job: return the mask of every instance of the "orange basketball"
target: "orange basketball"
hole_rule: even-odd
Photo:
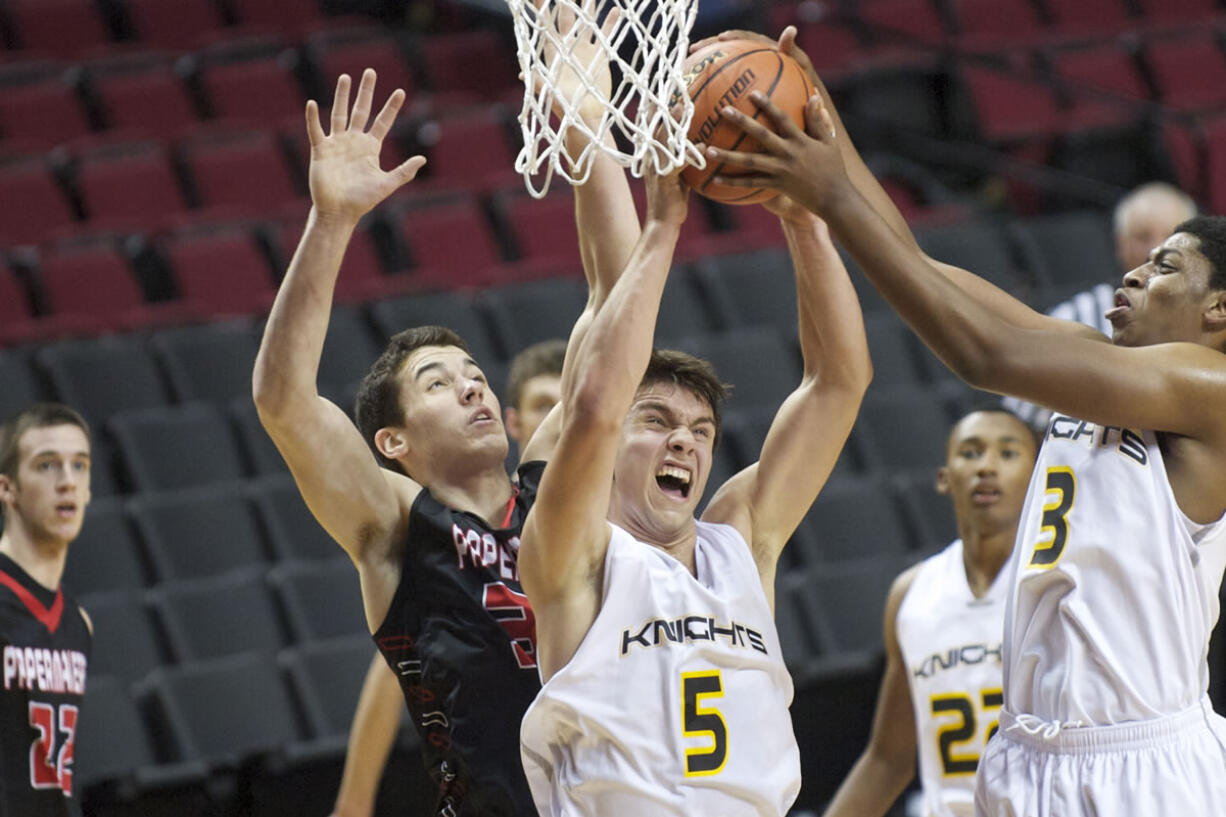
[[[795,60],[771,46],[746,40],[735,40],[713,44],[691,54],[685,64],[685,79],[694,110],[688,134],[690,141],[720,148],[755,153],[761,150],[759,143],[719,115],[720,109],[729,106],[739,109],[773,130],[770,120],[749,98],[750,91],[758,90],[804,129],[804,106],[815,90],[805,72]],[[766,201],[777,195],[776,191],[714,184],[710,178],[715,175],[740,175],[744,172],[708,159],[705,168],[685,167],[681,177],[695,191],[708,198],[731,204],[751,204]]]

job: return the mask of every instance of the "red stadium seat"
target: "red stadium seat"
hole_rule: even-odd
[[[157,142],[122,142],[105,145],[77,155],[76,182],[87,219],[96,224],[115,220],[138,219],[153,221],[165,216],[183,212],[187,205],[165,148]]]
[[[810,58],[815,68],[824,77],[833,72],[848,70],[863,56],[864,48],[858,35],[851,28],[832,22],[823,20],[814,22],[801,22],[798,26],[797,42]],[[778,27],[771,30],[780,31],[783,27]]]
[[[1125,30],[1133,25],[1134,21],[1128,12],[1126,0],[1046,0],[1046,5],[1052,17],[1050,32],[1059,37],[1082,37],[1101,38],[1107,35]]]
[[[205,207],[232,206],[263,210],[274,209],[300,197],[300,193],[292,177],[280,144],[271,132],[220,128],[200,131],[179,144],[200,205]]]
[[[106,44],[111,40],[111,34],[97,0],[6,0],[5,6],[19,46],[25,49],[49,52],[65,58],[74,58],[84,50]]]
[[[420,85],[400,39],[383,29],[375,27],[363,27],[323,31],[311,38],[306,52],[313,61],[321,81],[330,92],[341,73],[347,73],[356,82],[365,68],[372,68],[377,72],[379,92],[381,99],[397,88],[405,90],[409,103],[413,99]]]
[[[9,243],[36,243],[53,230],[73,223],[74,215],[67,197],[58,185],[45,161],[40,157],[0,164],[0,212],[4,213],[3,224],[0,224],[0,233]]]
[[[983,138],[990,141],[1006,142],[1039,135],[1054,134],[1062,125],[1059,100],[1052,88],[1041,82],[1017,77],[1002,71],[968,65],[963,68],[963,75]]]
[[[1112,44],[1096,48],[1079,48],[1060,52],[1052,56],[1052,65],[1057,76],[1063,80],[1072,105],[1069,117],[1075,123],[1085,126],[1119,124],[1135,121],[1139,114],[1138,103],[1148,100],[1151,95],[1148,85],[1132,55]]]
[[[487,30],[475,30],[452,34],[438,34],[426,38],[422,45],[426,68],[432,89],[440,101],[492,100],[503,98],[509,90],[519,86],[517,65],[514,48],[495,32]]]
[[[181,78],[175,73],[173,56],[156,52],[144,52],[95,62],[86,66],[89,87],[97,100],[101,114],[108,127],[144,131],[160,137],[169,137],[180,133],[199,122],[198,113]]]
[[[34,316],[30,301],[24,287],[6,264],[0,267],[0,325],[4,325],[32,320]]]
[[[1226,213],[1226,117],[1218,117],[1205,122],[1206,156],[1205,188],[1207,196],[1208,211],[1212,213]]]
[[[424,283],[440,285],[449,288],[459,288],[484,284],[497,279],[502,257],[490,224],[474,198],[464,196],[413,207],[405,207],[393,218],[408,247],[415,276]]]
[[[860,17],[872,27],[882,32],[931,45],[943,44],[948,35],[945,23],[932,0],[880,0],[876,2],[861,4],[859,12]]]
[[[1041,30],[1040,20],[1029,0],[951,0],[950,5],[954,19],[960,33],[959,42],[963,47],[975,50],[990,50],[1005,46],[1030,42],[1039,37]]]
[[[216,0],[176,0],[172,4],[161,0],[125,0],[124,4],[133,25],[135,37],[143,47],[168,48],[191,48],[201,41],[202,36],[207,36],[221,29],[223,22]]]
[[[238,23],[247,26],[259,26],[275,29],[284,29],[289,22],[295,25],[318,22],[322,16],[317,0],[229,0]]]
[[[497,106],[461,109],[442,115],[418,126],[418,142],[422,144],[428,160],[419,189],[460,189],[480,191],[514,183],[518,175],[514,169],[515,157],[518,147],[512,143],[511,130],[506,112]]]
[[[575,221],[574,199],[562,183],[556,183],[552,194],[540,199],[531,198],[522,188],[511,191],[501,197],[499,208],[516,246],[518,260],[523,263],[551,268],[562,266],[578,271],[582,266]]]
[[[1216,19],[1221,13],[1220,7],[1216,0],[1135,0],[1145,23],[1150,26],[1185,26],[1203,21]]]
[[[1226,85],[1220,79],[1226,75],[1226,61],[1212,33],[1204,30],[1183,36],[1154,38],[1147,43],[1144,50],[1158,93],[1158,99],[1162,104],[1180,111],[1201,111],[1226,108]]]
[[[293,59],[286,55],[293,52],[269,53],[263,46],[254,53],[228,53],[225,48],[204,55],[200,60],[197,73],[206,104],[216,118],[243,119],[259,125],[271,125],[290,119],[300,120],[307,96],[294,75]]]
[[[75,90],[65,77],[65,66],[57,62],[37,61],[0,67],[0,133],[3,137],[27,139],[48,146],[87,134],[90,128],[84,107]]]
[[[39,260],[39,275],[51,314],[93,317],[111,328],[125,328],[142,324],[149,316],[143,294],[129,263],[110,242],[96,242],[85,246],[51,249],[43,252]]]
[[[272,270],[250,232],[240,227],[186,231],[159,240],[160,251],[171,267],[182,300],[191,308],[210,315],[233,315],[259,312],[269,307],[275,294]]]

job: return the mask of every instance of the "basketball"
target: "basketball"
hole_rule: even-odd
[[[762,149],[758,143],[718,113],[725,106],[735,107],[769,128],[772,123],[748,96],[756,89],[778,106],[803,129],[805,104],[814,92],[814,87],[805,72],[795,60],[771,46],[745,40],[717,42],[691,54],[685,64],[684,77],[694,110],[688,134],[690,141],[719,148],[755,153]],[[705,169],[687,166],[681,174],[683,180],[696,192],[708,198],[730,204],[753,204],[769,200],[777,195],[776,191],[716,184],[711,180],[714,175],[742,175],[742,171],[708,159]]]

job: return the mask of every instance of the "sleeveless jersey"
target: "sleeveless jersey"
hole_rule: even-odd
[[[1207,644],[1219,612],[1218,592],[1226,559],[1226,517],[1206,526],[1194,523],[1179,510],[1169,484],[1159,441],[1154,432],[1101,426],[1058,414],[1050,422],[1027,495],[1016,545],[1005,632],[1005,706],[1009,712],[1063,725],[1100,726],[1158,718],[1197,706],[1208,687]]]
[[[434,813],[440,817],[536,816],[520,760],[518,736],[521,717],[541,686],[536,666],[534,618],[519,582],[517,556],[522,523],[534,499],[544,463],[535,461],[520,467],[518,491],[501,528],[491,529],[478,516],[446,507],[423,489],[411,509],[401,580],[385,619],[372,638],[397,676],[420,738],[425,766],[439,789]]]
[[[73,794],[73,751],[79,711],[85,691],[87,667],[92,637],[75,601],[60,588],[53,592],[41,586],[5,554],[0,554],[0,650],[3,660],[3,690],[0,696],[0,817],[67,817],[70,813],[68,798]]]
[[[895,626],[915,713],[920,776],[926,817],[971,817],[974,813],[974,778],[980,754],[997,725],[1002,699],[1002,645],[1007,573],[1003,568],[983,598],[975,598],[967,582],[961,540],[956,540],[939,553],[921,562],[898,610]]]
[[[602,605],[596,619],[572,659],[546,683],[523,719],[522,742],[525,768],[541,817],[626,817],[630,815],[732,817],[785,814],[800,787],[799,753],[788,710],[794,687],[782,659],[776,629],[749,547],[733,527],[697,522],[696,577],[675,558],[614,525],[605,560]]]

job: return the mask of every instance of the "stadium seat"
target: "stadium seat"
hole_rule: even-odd
[[[821,19],[814,21],[799,21],[796,42],[810,58],[819,74],[825,78],[835,77],[854,68],[863,55],[864,49],[860,36],[853,27],[841,25],[836,21]],[[782,27],[771,27],[770,31],[782,31]]]
[[[512,116],[500,106],[487,105],[451,110],[444,110],[417,125],[417,140],[428,160],[422,174],[421,189],[440,190],[462,190],[480,192],[515,184],[519,176],[514,169],[519,137],[512,141]]]
[[[162,256],[168,263],[182,300],[186,307],[202,315],[231,316],[254,313],[267,309],[275,296],[273,273],[267,259],[250,231],[241,225],[214,229],[184,230],[161,237],[157,243]]]
[[[324,562],[342,555],[343,551],[312,516],[292,478],[287,474],[273,474],[251,481],[249,491],[269,537],[275,557],[280,561],[290,560]]]
[[[811,618],[820,623],[824,653],[858,653],[879,654],[883,647],[883,612],[889,588],[899,573],[917,559],[910,555],[899,556],[888,555],[873,558],[829,564],[816,565],[809,570],[809,593],[801,597],[809,608]]]
[[[146,141],[132,142],[102,143],[90,149],[77,152],[74,165],[74,177],[86,218],[95,224],[126,220],[156,223],[160,218],[184,212],[186,201],[166,150],[160,143]]]
[[[50,379],[56,398],[75,407],[96,427],[119,411],[169,404],[169,395],[155,361],[139,337],[120,335],[85,340],[67,341],[39,348],[35,359]]]
[[[1199,23],[1216,20],[1220,14],[1220,5],[1214,0],[1136,0],[1136,4],[1146,25],[1153,27],[1161,26],[1186,27]]]
[[[498,277],[502,254],[492,228],[476,198],[460,196],[394,210],[391,218],[406,244],[414,277],[425,284],[449,288],[465,288],[489,283]]]
[[[203,129],[184,139],[179,145],[199,205],[206,207],[232,206],[267,211],[291,203],[301,195],[288,167],[286,157],[272,132],[234,129],[225,126],[212,129]]]
[[[70,226],[74,221],[75,215],[67,195],[57,182],[43,157],[33,157],[0,162],[0,198],[5,214],[4,224],[0,226],[0,237],[9,244],[35,244],[42,240],[55,229]]]
[[[184,317],[174,304],[151,305],[146,302],[135,270],[110,237],[104,236],[101,240],[66,243],[46,248],[39,256],[38,275],[49,314],[89,320],[106,327],[116,329],[134,328],[151,322],[156,318],[171,319]]]
[[[137,491],[167,491],[242,478],[245,474],[241,456],[229,424],[218,409],[208,403],[191,403],[179,406],[147,408],[120,413],[110,419],[109,428],[118,445],[121,458],[133,486]]]
[[[8,350],[0,349],[0,381],[4,386],[0,393],[0,422],[33,403],[48,400],[48,394],[36,376],[28,352],[20,349]],[[0,268],[0,320],[7,323],[10,319],[10,313],[6,312],[9,298],[17,299],[16,289],[8,290],[6,282],[12,280]]]
[[[917,43],[930,47],[944,44],[948,33],[938,5],[930,0],[879,0],[875,2],[859,4],[858,13],[861,20],[873,29],[876,39],[892,44],[896,42],[904,44]]]
[[[299,25],[320,21],[322,17],[319,3],[315,0],[228,0],[238,23],[245,26],[262,26],[274,29],[284,28],[289,23]]]
[[[803,666],[819,655],[821,650],[820,636],[806,615],[806,608],[799,597],[813,592],[803,571],[780,571],[776,574],[775,591],[775,621],[785,662],[791,669]]]
[[[335,388],[359,381],[367,372],[382,349],[362,310],[351,306],[336,306],[332,309],[318,370],[318,381],[322,387],[329,386]]]
[[[144,588],[149,580],[142,547],[119,498],[95,498],[89,505],[81,532],[70,548],[63,577],[63,584],[77,596],[89,593],[122,590],[136,590]]]
[[[288,470],[284,460],[261,424],[251,397],[237,397],[229,406],[228,411],[231,421],[235,427],[240,444],[252,473],[258,475],[281,474]]]
[[[338,547],[333,547],[337,555],[327,560],[282,562],[269,571],[268,581],[276,591],[286,613],[292,640],[300,642],[369,633],[363,606],[358,574],[353,563]]]
[[[1083,46],[1057,52],[1051,56],[1053,70],[1063,82],[1072,104],[1068,117],[1082,127],[1126,124],[1136,120],[1140,114],[1139,104],[1149,99],[1152,95],[1145,79],[1132,55],[1114,44],[1101,47]]]
[[[216,0],[177,0],[173,3],[166,3],[161,0],[124,0],[123,4],[132,23],[133,31],[142,48],[171,48],[187,50],[199,45],[203,40],[218,33],[224,24]]]
[[[889,468],[932,468],[944,461],[944,443],[952,420],[938,395],[930,389],[880,383],[869,390],[856,423],[857,431],[862,433],[871,466]]]
[[[10,139],[26,139],[49,147],[56,144],[87,135],[91,129],[86,110],[72,82],[68,67],[64,63],[48,60],[36,60],[0,65],[0,136]]]
[[[1226,74],[1226,58],[1220,49],[1213,33],[1204,29],[1173,37],[1154,37],[1145,44],[1143,52],[1156,87],[1158,101],[1163,105],[1182,112],[1220,110],[1226,107],[1226,88],[1216,78]]]
[[[800,383],[801,371],[797,350],[772,328],[762,327],[733,330],[678,339],[676,347],[712,362],[719,379],[734,386],[726,404],[728,411],[777,408]]]
[[[715,331],[720,327],[705,297],[705,291],[698,283],[695,275],[689,266],[677,266],[670,273],[661,301],[655,335],[656,346],[670,346],[673,339]]]
[[[65,58],[73,58],[85,50],[105,45],[111,41],[112,34],[100,5],[96,0],[5,0],[5,10],[19,48],[37,52],[49,52]]]
[[[562,265],[578,272],[582,264],[576,228],[573,198],[567,190],[559,190],[555,184],[555,192],[542,199],[533,198],[520,186],[506,190],[498,196],[496,208],[514,242],[516,259],[526,265],[537,265],[552,269]]]
[[[270,41],[266,47],[247,47],[247,42],[241,41],[233,48],[222,47],[198,54],[197,80],[207,108],[215,118],[231,120],[246,120],[257,126],[267,126],[293,118],[301,123],[302,111],[307,97],[295,75],[296,59],[292,51],[282,51],[280,42]]]
[[[32,305],[26,288],[18,279],[15,273],[6,265],[0,267],[0,319],[6,325],[22,323],[32,323],[34,316]]]
[[[869,350],[874,365],[874,382],[880,385],[896,385],[903,384],[918,385],[929,379],[923,363],[924,359],[917,348],[919,342],[909,328],[893,313],[881,313],[865,318],[865,327]]]
[[[936,493],[935,478],[938,463],[933,468],[902,472],[894,475],[893,480],[898,487],[901,500],[916,530],[920,549],[925,552],[932,552],[958,537],[957,523],[950,497]]]
[[[1009,252],[1009,247],[999,223],[984,219],[971,219],[957,223],[916,227],[914,231],[917,242],[926,254],[936,260],[966,269],[1008,291],[1015,292],[1033,282],[1018,268]]]
[[[362,685],[376,647],[368,636],[362,634],[305,643],[288,648],[277,657],[285,670],[291,685],[303,705],[312,738],[343,741],[348,734]]]
[[[509,358],[533,343],[556,338],[567,338],[576,320],[583,311],[587,297],[587,286],[579,277],[539,280],[487,289],[478,296],[495,334],[500,338],[502,347],[509,352]]]
[[[959,34],[959,45],[965,49],[988,52],[1006,46],[1030,42],[1040,36],[1041,22],[1030,0],[949,0],[949,8]]]
[[[804,565],[852,561],[883,556],[897,556],[907,553],[915,543],[896,498],[884,479],[871,478],[843,479],[827,483],[802,522],[792,544]]]
[[[328,91],[328,100],[338,78],[343,72],[356,82],[365,68],[370,67],[376,71],[379,88],[384,95],[397,88],[405,90],[408,110],[415,98],[420,84],[403,41],[384,27],[357,27],[327,28],[311,36],[308,40],[305,52],[314,65],[321,89]]]
[[[1051,18],[1048,35],[1068,39],[1100,39],[1129,29],[1134,23],[1127,0],[1045,0],[1045,5]]]
[[[160,614],[172,651],[180,662],[200,661],[248,651],[280,649],[287,642],[275,601],[265,581],[263,568],[255,568],[199,579],[163,584],[149,592],[151,603]]]
[[[142,592],[122,590],[104,593],[93,593],[77,598],[93,622],[94,636],[89,666],[90,675],[112,675],[130,682],[142,679],[152,670],[168,662],[162,634],[155,625],[155,620]]]
[[[202,760],[214,767],[223,766],[234,767],[244,760],[266,753],[302,737],[302,730],[291,697],[272,656],[257,651],[153,672],[142,689],[157,715],[178,760]]]
[[[379,228],[374,215],[364,218],[353,234],[345,253],[339,277],[334,290],[334,300],[338,302],[362,301],[412,289],[417,283],[410,275],[385,274],[375,233]],[[270,226],[274,246],[280,255],[278,269],[287,269],[303,233],[305,219],[296,213],[291,217],[275,221]]]
[[[785,248],[770,248],[756,251],[715,255],[695,261],[693,265],[697,281],[702,288],[720,324],[731,327],[772,326],[782,333],[796,332],[795,283],[790,258]]]
[[[1206,157],[1205,168],[1206,184],[1209,212],[1216,213],[1226,212],[1226,184],[1226,118],[1216,117],[1205,122]]]
[[[113,129],[146,132],[161,139],[179,135],[199,122],[198,112],[181,77],[174,70],[175,56],[168,53],[146,51],[120,55],[84,64],[86,86],[93,95],[101,117],[107,126]],[[146,0],[151,6],[177,13],[179,7],[157,0]]]
[[[102,434],[94,434],[91,443],[91,493],[95,499],[114,496],[118,496],[122,492],[120,482],[116,479],[115,458],[113,445],[109,438]],[[125,485],[122,490],[127,490]]]
[[[463,102],[473,100],[494,100],[505,96],[508,91],[518,86],[519,69],[516,63],[514,49],[500,33],[485,29],[433,35],[421,43],[425,66],[431,89],[440,102]]]
[[[166,493],[142,494],[130,500],[130,511],[149,553],[155,577],[160,581],[201,578],[218,575],[244,566],[263,565],[268,558],[261,527],[240,483],[227,483]]]
[[[78,796],[90,785],[99,781],[131,778],[156,764],[156,747],[145,726],[137,703],[128,690],[128,685],[123,678],[94,674],[92,666],[78,722],[78,730],[73,752],[74,788]]]
[[[370,305],[371,318],[385,341],[401,331],[418,326],[441,325],[456,331],[465,341],[468,348],[479,365],[486,366],[504,358],[485,316],[473,295],[463,292],[440,292],[395,298],[376,302]]]
[[[1109,219],[1101,213],[1089,211],[1033,216],[1012,221],[1008,228],[1028,268],[1034,271],[1041,282],[1057,286],[1079,282],[1088,286],[1106,281],[1118,281],[1119,273]]]
[[[985,141],[1002,144],[1015,143],[1031,138],[1058,133],[1064,124],[1060,101],[1054,89],[1048,83],[991,67],[965,64],[959,69],[976,118],[978,129]]]
[[[749,410],[732,410],[725,413],[723,430],[725,441],[721,444],[717,458],[728,459],[730,467],[738,471],[759,460],[768,431],[778,411],[778,406],[765,405]],[[853,430],[842,450],[830,478],[834,480],[852,475],[861,470],[863,458],[858,438]]]
[[[252,374],[258,343],[250,321],[239,320],[230,322],[185,326],[161,330],[151,335],[150,346],[160,361],[168,377],[173,395],[178,402],[207,401],[224,406],[237,397],[250,395]]]

